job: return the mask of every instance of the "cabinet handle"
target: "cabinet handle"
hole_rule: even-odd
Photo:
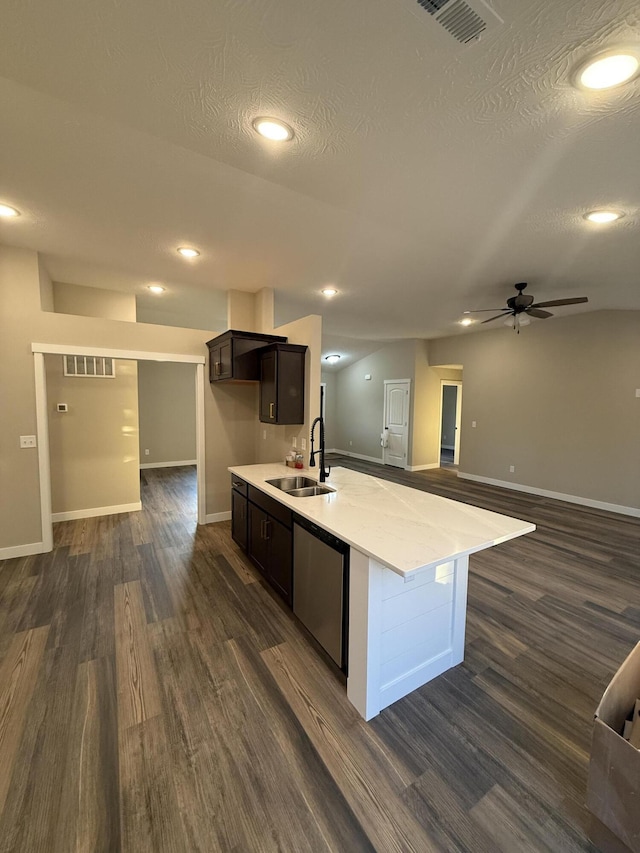
[[[232,481],[232,486],[234,487],[238,487],[238,488],[243,486],[243,484],[242,482],[238,482]]]
[[[215,371],[214,369],[215,375],[220,375],[221,373],[221,362],[217,361],[219,362],[215,362]]]
[[[269,405],[269,417],[270,419],[274,419],[274,407],[275,405],[272,401]]]
[[[268,540],[270,539],[269,531],[270,521],[269,519],[265,519],[265,539]]]
[[[266,539],[265,530],[265,519],[261,519],[261,539]]]

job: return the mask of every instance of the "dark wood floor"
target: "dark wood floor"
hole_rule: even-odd
[[[459,480],[445,469],[411,474],[348,460],[344,464],[536,522],[537,533],[471,557],[466,662],[392,706],[367,725],[348,703],[342,685],[318,658],[284,607],[271,595],[230,539],[229,523],[196,528],[193,470],[163,469],[143,471],[143,512],[57,524],[53,553],[7,561],[0,565],[0,853],[244,851],[588,851],[584,798],[592,715],[603,688],[640,634],[640,526],[637,520]]]

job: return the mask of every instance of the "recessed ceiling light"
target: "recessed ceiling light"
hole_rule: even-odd
[[[640,66],[640,51],[635,50],[620,50],[595,57],[591,59],[579,68],[575,78],[578,86],[588,89],[601,90],[616,87],[631,80],[636,74]]]
[[[269,117],[258,117],[253,122],[253,127],[259,134],[268,139],[274,141],[288,141],[292,139],[294,135],[293,129],[284,122],[278,119]]]
[[[194,258],[200,255],[199,251],[193,248],[185,247],[181,247],[177,249],[178,253],[185,257],[190,258]]]
[[[148,285],[147,287],[152,293],[157,294],[163,293],[166,289],[162,286],[158,285]]]
[[[340,360],[341,356],[337,354],[333,354],[325,357],[325,359],[328,363],[332,364],[337,362]]]
[[[596,210],[588,212],[584,216],[585,219],[591,222],[602,224],[610,223],[623,218],[624,214],[622,212],[613,210]]]
[[[331,297],[335,296],[338,292],[337,288],[331,287],[327,287],[323,289],[322,289],[321,293],[325,296],[327,297]]]
[[[461,320],[460,319],[459,324],[463,326],[468,326],[472,324],[474,321],[470,318],[465,318]]]
[[[0,216],[5,218],[9,218],[16,217],[20,216],[20,212],[16,209],[8,205],[4,204],[0,204]]]

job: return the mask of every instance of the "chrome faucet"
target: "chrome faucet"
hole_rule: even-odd
[[[325,446],[324,423],[323,417],[319,416],[313,422],[311,428],[310,437],[311,447],[309,465],[310,468],[315,467],[315,459],[316,451],[314,451],[314,433],[316,425],[319,423],[319,451],[320,461],[319,482],[323,484],[330,473],[330,468],[325,471]]]

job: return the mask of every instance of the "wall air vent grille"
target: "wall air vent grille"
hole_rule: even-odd
[[[80,377],[105,378],[115,378],[115,368],[114,359],[105,357],[64,355],[63,358],[63,370],[65,376]]]
[[[468,44],[480,39],[481,35],[497,24],[503,24],[502,19],[482,0],[428,0],[417,0],[418,4],[437,20],[448,32],[462,44]]]

